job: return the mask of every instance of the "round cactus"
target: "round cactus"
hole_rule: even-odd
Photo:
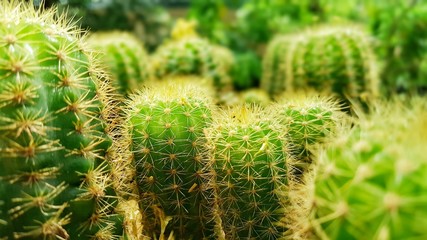
[[[426,235],[424,228],[427,223],[427,185],[425,181],[427,174],[427,159],[425,155],[427,117],[426,113],[427,107],[424,102],[423,107],[407,108],[397,107],[396,103],[388,107],[384,107],[370,116],[363,117],[357,127],[341,137],[328,148],[319,154],[319,163],[315,167],[313,172],[307,176],[305,184],[296,187],[297,191],[290,195],[294,206],[287,216],[293,216],[293,221],[288,221],[293,230],[293,239],[307,239],[311,236],[322,239],[424,239]]]
[[[152,66],[151,73],[155,79],[162,79],[166,76],[175,75],[197,75],[211,80],[216,88],[221,91],[226,90],[232,87],[231,79],[228,72],[231,67],[227,65],[233,62],[232,55],[228,49],[213,45],[206,40],[198,37],[192,28],[195,26],[179,21],[173,32],[173,39],[160,46],[154,54],[152,58]]]
[[[317,95],[304,95],[303,93],[302,97],[295,96],[283,98],[276,103],[270,106],[271,110],[275,113],[275,116],[281,124],[284,132],[286,132],[286,138],[288,142],[288,151],[294,160],[294,167],[302,168],[298,170],[303,170],[307,168],[307,164],[310,164],[313,160],[311,150],[318,145],[328,142],[333,136],[338,126],[344,123],[345,114],[340,111],[340,107],[338,101],[330,97],[325,97]]]
[[[211,160],[209,165],[213,178],[210,184],[215,193],[214,201],[218,207],[217,212],[222,224],[222,228],[226,239],[277,239],[284,233],[284,229],[280,224],[283,214],[287,180],[286,165],[286,156],[284,150],[284,140],[282,134],[275,127],[275,123],[265,117],[266,114],[256,107],[239,106],[216,117],[214,122],[207,132],[211,155]]]
[[[108,89],[99,81],[100,73],[96,62],[91,53],[87,51],[80,37],[80,32],[62,18],[56,16],[54,10],[48,11],[34,10],[32,4],[14,0],[0,2],[0,203],[0,239],[117,239],[123,236],[123,216],[115,210],[119,198],[110,179],[113,170],[108,162],[112,141],[108,134],[110,127],[106,124],[109,108]]]
[[[111,75],[111,80],[115,89],[117,89],[119,93],[125,96],[139,89],[149,76],[148,73],[147,55],[142,44],[135,36],[130,33],[126,32],[112,31],[114,32],[101,32],[93,33],[88,39],[88,44],[101,53],[102,64],[106,67],[106,71]]]
[[[209,193],[206,188],[203,169],[207,159],[204,133],[205,129],[211,121],[211,104],[201,88],[189,85],[178,85],[174,81],[144,89],[141,93],[132,96],[128,103],[127,117],[128,133],[132,140],[131,144],[136,166],[138,184],[141,191],[141,204],[147,218],[145,226],[148,232],[153,232],[157,235],[162,233],[157,231],[162,223],[155,222],[159,218],[170,218],[168,226],[165,230],[165,234],[169,236],[173,232],[177,239],[201,239],[210,235],[205,215],[206,197]],[[159,211],[164,217],[160,217]]]
[[[346,26],[329,26],[295,35],[290,35],[280,36],[274,39],[268,46],[265,58],[263,64],[263,74],[261,82],[261,87],[274,96],[286,91],[291,92],[295,90],[312,89],[323,92],[334,93],[345,99],[349,98],[367,101],[379,95],[379,88],[378,71],[371,46],[368,37],[360,30],[354,27]]]

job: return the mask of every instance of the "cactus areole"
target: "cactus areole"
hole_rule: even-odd
[[[92,55],[86,51],[79,36],[80,32],[62,18],[56,18],[53,11],[42,12],[34,9],[32,4],[13,0],[0,2],[0,239],[116,239],[122,235],[122,218],[113,212],[116,198],[108,176],[109,166],[104,159],[112,142],[106,132],[106,125],[103,117],[106,110],[103,103],[106,99],[97,77],[98,73],[92,59]]]

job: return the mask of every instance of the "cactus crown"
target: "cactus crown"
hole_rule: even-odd
[[[348,118],[341,110],[342,108],[339,103],[335,98],[312,93],[308,94],[300,93],[298,94],[285,95],[271,106],[272,111],[278,113],[274,115],[279,119],[286,132],[287,138],[290,144],[290,152],[294,159],[304,162],[311,162],[311,149],[329,141],[335,137],[335,130],[347,123]]]

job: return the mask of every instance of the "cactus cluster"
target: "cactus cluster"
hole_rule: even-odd
[[[255,107],[240,106],[223,112],[215,118],[214,122],[207,132],[210,149],[210,158],[209,167],[212,178],[209,184],[215,193],[213,200],[218,208],[217,213],[226,239],[277,239],[282,236],[285,231],[280,223],[283,215],[285,201],[287,176],[286,165],[286,155],[284,151],[284,139],[282,133],[276,128],[276,124],[270,119],[266,118],[266,114],[259,108]]]
[[[99,80],[100,73],[96,61],[83,43],[79,31],[62,18],[56,20],[55,12],[36,10],[30,4],[13,0],[2,2],[0,10],[0,190],[0,239],[117,239],[123,236],[123,216],[117,213],[115,207],[119,199],[110,179],[112,170],[108,161],[112,141],[108,133],[110,128],[106,125],[109,108],[108,89]]]
[[[111,77],[112,85],[121,95],[126,96],[142,86],[142,85],[149,77],[147,60],[148,56],[141,42],[133,34],[126,32],[113,31],[111,32],[97,32],[92,34],[87,41],[90,47],[100,52],[101,56],[100,57],[102,64]]]
[[[161,222],[157,221],[161,215],[171,218],[164,233],[169,235],[173,232],[177,239],[201,239],[209,236],[209,228],[205,226],[208,222],[205,216],[207,204],[206,197],[209,193],[205,185],[204,166],[207,160],[206,140],[204,135],[205,129],[211,121],[211,111],[210,100],[203,93],[203,89],[186,85],[178,85],[174,82],[169,82],[164,85],[159,85],[148,88],[132,96],[128,104],[127,117],[128,128],[127,132],[132,141],[132,150],[135,160],[138,184],[141,194],[140,204],[147,218],[145,226],[147,230],[160,235]]]
[[[368,36],[360,29],[350,26],[327,26],[320,28],[294,35],[279,36],[270,42],[267,48],[263,64],[263,74],[261,82],[261,87],[274,96],[284,91],[291,92],[298,90],[310,89],[335,94],[341,97],[366,101],[376,97],[379,93],[378,69]]]
[[[425,102],[412,108],[399,107],[395,104],[390,107],[381,106],[381,110],[361,118],[357,127],[344,134],[325,150],[319,153],[319,162],[307,177],[302,185],[295,184],[295,191],[291,191],[292,209],[288,215],[294,221],[289,221],[289,225],[292,229],[292,239],[304,239],[316,237],[322,239],[424,239],[426,235],[425,230],[427,215],[427,185],[425,181],[427,174],[427,160],[424,149],[427,143],[426,133],[427,119]]]
[[[197,75],[211,80],[218,90],[222,90],[231,88],[231,80],[228,72],[231,67],[227,65],[232,62],[232,54],[226,49],[214,45],[196,35],[192,29],[194,26],[179,21],[173,31],[174,38],[160,46],[154,54],[152,58],[152,67],[151,72],[154,78],[162,80],[165,76],[176,75]]]

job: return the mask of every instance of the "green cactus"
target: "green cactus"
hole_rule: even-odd
[[[197,75],[211,80],[216,88],[220,91],[229,90],[232,86],[231,80],[228,72],[230,71],[233,56],[227,49],[211,44],[206,40],[199,37],[194,33],[193,26],[190,24],[179,22],[173,31],[173,39],[160,46],[154,54],[152,60],[152,67],[151,71],[153,78],[162,80],[165,76],[182,75]]]
[[[240,97],[244,103],[249,104],[255,104],[264,107],[268,106],[271,102],[271,100],[268,94],[264,90],[257,88],[250,88],[240,92]]]
[[[288,142],[288,151],[294,160],[298,161],[299,170],[307,169],[307,165],[313,161],[312,149],[320,144],[324,144],[332,139],[338,126],[344,124],[346,116],[342,111],[338,101],[330,97],[326,97],[318,95],[303,95],[287,96],[278,101],[277,103],[270,106],[274,113],[286,133],[286,138]]]
[[[91,35],[88,40],[88,44],[102,54],[102,63],[106,68],[107,72],[111,75],[113,86],[117,89],[119,93],[125,96],[139,89],[148,77],[148,67],[147,60],[148,56],[142,44],[133,34],[126,32],[113,31],[111,32],[98,32]]]
[[[275,128],[275,123],[265,117],[267,114],[256,107],[238,106],[216,117],[214,122],[207,132],[211,155],[210,168],[213,176],[217,176],[211,182],[211,187],[216,191],[214,200],[219,208],[217,212],[222,223],[222,227],[226,239],[278,239],[284,232],[284,228],[279,224],[283,215],[287,179],[286,166],[286,156],[283,148],[284,144],[282,133]]]
[[[340,137],[334,144],[319,154],[319,164],[315,166],[314,171],[306,177],[305,184],[295,187],[296,191],[291,196],[293,208],[287,216],[293,216],[293,222],[289,220],[289,226],[293,226],[293,239],[306,239],[310,238],[335,239],[425,239],[427,235],[424,228],[427,223],[427,185],[425,181],[427,174],[427,159],[425,155],[425,147],[427,143],[426,130],[427,123],[426,104],[411,108],[405,108],[394,103],[387,107],[383,106],[370,116],[362,116],[358,126]]]
[[[367,101],[379,95],[379,88],[378,71],[369,39],[363,32],[357,28],[349,26],[322,27],[321,28],[296,35],[290,35],[280,36],[274,39],[268,46],[265,58],[263,64],[263,74],[261,82],[261,87],[274,96],[286,91],[291,92],[295,90],[313,89],[319,91],[336,94],[344,99],[358,99],[363,101]]]
[[[160,229],[162,223],[155,222],[159,218],[171,218],[165,232],[167,236],[173,232],[177,239],[201,239],[208,236],[207,222],[203,213],[207,204],[205,196],[209,194],[205,186],[203,167],[207,161],[204,131],[211,121],[211,104],[203,89],[195,86],[178,84],[173,80],[144,89],[141,93],[135,95],[129,100],[127,114],[128,133],[132,139],[132,151],[136,162],[137,179],[141,194],[141,204],[147,218],[145,226],[148,232],[160,235],[156,230]],[[159,209],[162,213],[165,217],[159,216]]]
[[[32,4],[15,0],[1,1],[0,8],[0,200],[0,239],[117,239],[123,236],[123,216],[114,210],[119,198],[110,179],[112,170],[108,162],[108,158],[112,141],[108,134],[110,127],[106,123],[109,110],[108,89],[99,80],[100,75],[99,68],[91,52],[87,51],[80,37],[80,31],[67,22],[64,18],[58,18],[53,10],[49,11],[34,10]]]

